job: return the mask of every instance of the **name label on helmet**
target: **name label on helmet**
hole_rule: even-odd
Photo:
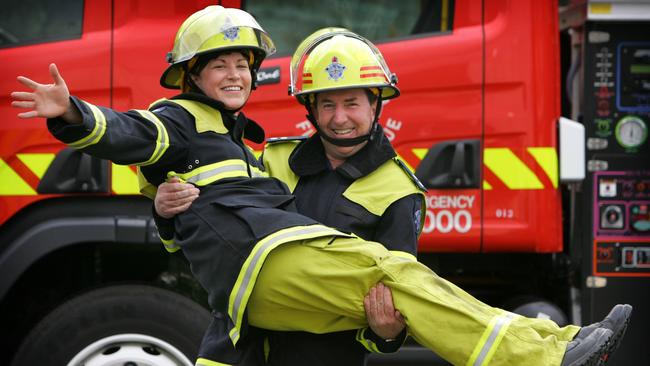
[[[257,74],[257,81],[258,85],[275,84],[280,83],[280,67],[271,67],[269,68],[264,68],[259,70]]]

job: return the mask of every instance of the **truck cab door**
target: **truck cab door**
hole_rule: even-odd
[[[17,210],[39,199],[37,188],[47,168],[64,146],[44,130],[44,120],[21,120],[16,117],[18,111],[9,104],[9,92],[27,89],[15,80],[19,74],[41,83],[53,82],[48,70],[49,63],[55,63],[70,89],[71,94],[99,105],[111,106],[111,29],[112,9],[110,0],[85,1],[81,0],[67,0],[56,2],[41,0],[9,2],[5,3],[0,18],[0,58],[3,62],[0,93],[3,97],[0,106],[0,135],[2,139],[0,146],[0,179],[3,183],[0,196],[3,202],[0,211],[0,223]]]

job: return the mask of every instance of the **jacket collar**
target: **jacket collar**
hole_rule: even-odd
[[[265,139],[265,134],[263,128],[256,122],[248,118],[241,112],[236,116],[230,111],[226,110],[224,104],[201,93],[191,92],[187,92],[175,96],[170,99],[177,99],[190,100],[202,103],[211,107],[221,112],[224,125],[236,139],[240,139],[244,138],[255,143],[263,143]]]
[[[371,138],[365,146],[354,155],[348,158],[345,162],[334,170],[340,174],[351,179],[358,179],[371,173],[384,163],[397,155],[384,133],[382,127],[378,125]],[[289,165],[293,172],[299,176],[303,176],[314,175],[331,168],[328,160],[319,134],[314,134],[308,139],[299,144],[292,153],[289,159]]]

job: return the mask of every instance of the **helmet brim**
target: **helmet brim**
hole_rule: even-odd
[[[252,51],[254,60],[251,66],[251,72],[257,72],[265,56],[265,51],[258,47],[243,47],[238,45],[231,47],[224,47],[217,50],[209,50],[205,52],[199,53],[195,56],[200,56],[213,53],[216,58],[219,54],[248,50]],[[181,81],[183,74],[182,69],[188,61],[183,62],[171,65],[162,73],[160,80],[160,85],[169,89],[180,89]]]
[[[306,105],[308,104],[309,96],[313,94],[317,94],[326,92],[346,90],[353,89],[368,89],[377,88],[381,90],[381,96],[382,100],[392,99],[400,96],[400,90],[395,85],[377,84],[370,84],[368,85],[350,86],[346,86],[334,88],[328,88],[320,89],[317,91],[307,91],[293,94],[300,104]]]

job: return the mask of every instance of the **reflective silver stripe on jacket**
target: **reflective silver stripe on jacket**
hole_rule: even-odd
[[[149,159],[143,162],[139,163],[133,164],[134,165],[144,166],[153,164],[157,162],[162,156],[165,152],[169,146],[169,138],[168,133],[163,123],[159,120],[157,116],[151,112],[147,110],[135,110],[142,116],[153,123],[157,130],[157,136],[156,145],[152,154]]]
[[[76,149],[82,149],[94,144],[98,143],[105,133],[106,131],[106,120],[105,116],[98,107],[84,101],[82,101],[92,112],[94,119],[95,125],[93,129],[90,134],[83,138],[68,144],[67,145]]]

